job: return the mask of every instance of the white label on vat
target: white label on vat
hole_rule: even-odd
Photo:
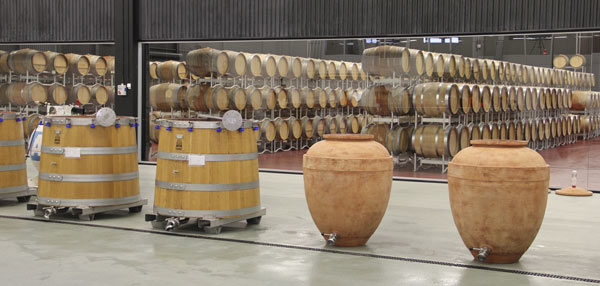
[[[205,164],[205,156],[203,155],[198,155],[190,154],[188,158],[188,162],[189,166],[204,166]]]
[[[64,156],[67,158],[80,158],[81,156],[81,149],[79,148],[74,148],[68,147],[64,149]]]

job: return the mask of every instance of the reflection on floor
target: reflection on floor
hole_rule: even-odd
[[[561,188],[571,184],[571,173],[574,169],[578,171],[578,186],[588,189],[595,190],[600,190],[600,137],[592,140],[578,141],[577,143],[540,151],[540,153],[551,167],[551,175],[550,186],[553,188]],[[271,154],[261,154],[259,158],[259,167],[265,169],[274,169],[300,171],[302,170],[302,156],[308,150],[301,150],[297,151],[279,152]],[[398,177],[428,179],[438,179],[447,180],[446,174],[442,174],[440,167],[434,166],[414,172],[411,164],[408,166],[395,168],[394,175]]]

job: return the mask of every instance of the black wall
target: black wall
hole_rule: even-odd
[[[121,0],[0,0],[0,43],[29,43],[40,42],[44,43],[59,42],[114,42],[114,34],[113,1]]]
[[[426,35],[461,34],[517,33],[600,29],[600,1],[596,0],[201,0],[145,0],[140,2],[140,40],[216,40],[239,39],[320,38]]]

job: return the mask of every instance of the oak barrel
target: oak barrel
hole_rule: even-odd
[[[25,157],[24,134],[22,120],[24,115],[22,114],[7,112],[0,112],[0,195],[3,196],[13,194],[18,195],[18,193],[28,189],[27,180],[27,171]]]

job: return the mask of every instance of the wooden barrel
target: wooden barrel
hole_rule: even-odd
[[[569,59],[566,55],[562,54],[558,54],[560,55],[555,56],[553,60],[553,66],[556,68],[563,68],[567,66],[568,63],[569,65]]]
[[[202,84],[189,85],[186,90],[185,98],[185,102],[187,107],[192,110],[205,112],[209,111],[205,101],[205,95],[207,90],[211,85],[207,83],[200,83]],[[156,108],[152,103],[153,102],[152,97],[152,86],[151,89],[151,107]],[[164,107],[170,109],[169,104]]]
[[[316,103],[316,97],[315,93],[312,88],[307,87],[305,87],[301,89],[300,96],[301,102],[301,106],[306,107],[310,109],[314,108]]]
[[[138,166],[135,125],[135,119],[127,117],[119,117],[115,125],[106,127],[98,126],[94,128],[90,128],[94,122],[95,117],[85,116],[77,117],[47,117],[43,119],[45,125],[44,129],[49,136],[43,136],[40,165],[38,196],[38,203],[42,205],[51,205],[65,207],[100,206],[119,205],[141,201],[138,177]]]
[[[572,67],[577,68],[581,67],[585,65],[586,65],[586,57],[581,54],[575,54],[577,55],[573,55],[569,60],[569,63]]]
[[[489,66],[490,62],[490,61],[483,59],[478,59],[478,60],[480,64],[480,68],[481,80],[484,82],[490,82],[491,78],[490,77],[491,70],[490,72],[491,67]]]
[[[149,74],[152,79],[159,79],[157,72],[158,64],[160,63],[156,62],[150,62],[149,65]]]
[[[480,122],[478,126],[478,127],[480,130],[480,138],[484,140],[492,139],[491,126],[489,123]]]
[[[25,158],[24,133],[21,121],[24,115],[15,113],[4,112],[0,112],[0,136],[0,162],[0,195],[4,196],[14,193],[16,197],[18,193],[28,189],[27,180],[27,170]]]
[[[528,121],[531,128],[530,133],[531,131],[531,141],[534,142],[538,140],[539,140],[539,123],[540,121],[536,119],[532,119]]]
[[[68,61],[64,54],[50,51],[43,52],[46,57],[48,61],[48,63],[46,71],[51,72],[49,73],[57,74],[61,75],[66,73],[68,70]]]
[[[19,49],[21,50],[12,51],[8,57],[8,65],[13,72],[20,74],[38,74],[45,71],[48,66],[48,61],[45,55],[41,52],[36,50],[30,49]]]
[[[341,106],[342,108],[348,106],[348,98],[346,92],[346,90],[339,87],[333,90],[335,97],[335,102],[337,102],[340,108]]]
[[[346,94],[348,99],[348,105],[351,107],[359,107],[359,103],[363,92],[361,89],[358,89],[350,88],[346,90]],[[409,97],[410,99],[410,94],[406,91],[408,99]],[[392,93],[391,97],[394,97],[394,91],[392,91]],[[393,98],[392,101],[396,100],[398,98]],[[408,107],[409,111],[410,109],[410,104]]]
[[[339,62],[335,62],[336,66],[337,73],[340,80],[344,80],[348,79],[350,70],[351,67],[345,62],[341,61]]]
[[[532,138],[535,131],[538,134],[534,137],[536,137],[536,139],[541,141],[548,138],[545,138],[545,124],[543,120],[544,119],[537,119],[533,120],[532,127]]]
[[[472,65],[471,58],[465,57],[463,57],[464,65],[464,78],[465,80],[470,81],[472,78]]]
[[[338,123],[338,122],[335,117],[328,115],[323,118],[324,122],[325,132],[325,134],[335,134],[340,133],[340,129]]]
[[[244,53],[233,51],[228,50],[224,50],[227,56],[227,71],[224,73],[234,76],[241,76],[246,74],[247,68],[247,61],[246,54]],[[225,65],[224,63],[216,63],[220,66]],[[225,60],[222,57],[221,60]]]
[[[318,105],[316,106],[322,108],[326,108],[328,104],[328,94],[325,89],[317,88],[316,87],[313,91],[316,97]]]
[[[10,101],[7,93],[7,90],[10,84],[8,83],[0,83],[0,106],[3,105],[8,105]]]
[[[499,122],[499,127],[500,139],[503,140],[508,140],[508,126],[507,122]]]
[[[258,110],[266,108],[267,102],[269,102],[270,95],[268,95],[269,93],[269,89],[262,90],[253,86],[248,86],[246,90],[247,99],[246,100],[247,104],[247,108],[249,108],[252,110]],[[263,92],[267,93],[267,97],[263,97]],[[273,102],[273,106],[275,105]]]
[[[525,110],[529,111],[534,109],[533,106],[533,95],[530,88],[528,87],[524,87],[523,89],[524,93],[525,109]]]
[[[545,100],[546,88],[544,87],[539,87],[537,88],[536,89],[536,93],[537,97],[536,99],[538,103],[538,106],[540,110],[546,110],[546,104]]]
[[[46,102],[47,98],[47,92],[46,88],[42,85],[36,82],[29,83],[21,82],[15,82],[8,85],[6,92],[7,97],[12,104],[19,106],[34,105]]]
[[[302,105],[302,100],[301,96],[300,91],[298,88],[294,87],[290,87],[285,89],[288,96],[288,104],[290,108],[292,108],[296,109],[301,107]]]
[[[227,87],[225,88],[229,101],[229,105],[228,109],[232,110],[236,110],[240,111],[245,109],[247,104],[247,96],[244,88],[240,87],[241,86],[233,85],[235,86]]]
[[[337,101],[336,89],[326,88],[323,90],[326,92],[327,96],[327,106],[331,108],[337,108],[339,104],[338,99]]]
[[[90,101],[96,105],[104,105],[108,103],[109,101],[109,95],[107,90],[103,85],[99,84],[96,84],[90,87],[90,93],[91,99]]]
[[[419,50],[411,49],[405,49],[408,50],[409,66],[408,64],[409,70],[407,73],[414,75],[417,75],[422,76],[425,72],[425,61],[423,52]],[[403,70],[406,66],[403,62]]]
[[[361,127],[359,121],[357,117],[351,114],[350,115],[346,115],[344,118],[346,129],[346,133],[355,134],[357,134],[361,132]]]
[[[300,139],[302,136],[303,131],[301,121],[296,118],[297,117],[291,116],[286,119],[290,131],[289,135],[292,137],[289,139]]]
[[[158,215],[172,217],[174,212],[180,216],[194,218],[206,218],[210,217],[222,219],[249,215],[261,211],[258,169],[258,160],[256,140],[250,124],[246,123],[244,131],[235,131],[223,130],[219,132],[214,132],[221,124],[215,121],[192,120],[193,131],[188,131],[190,119],[161,121],[166,124],[172,122],[174,126],[172,132],[161,132],[156,172],[154,210]],[[219,144],[213,144],[209,142],[219,142]]]
[[[305,78],[311,79],[315,79],[317,71],[316,70],[315,60],[308,58],[303,58],[302,61],[302,74],[307,77]]]
[[[470,138],[472,140],[476,140],[481,139],[481,130],[478,125],[476,125],[473,123],[469,123],[467,126],[468,130],[469,128]],[[469,143],[470,145],[470,142]]]
[[[532,128],[531,123],[529,120],[523,120],[523,132],[524,136],[523,140],[529,142],[531,141],[531,132]]]
[[[516,87],[516,100],[517,110],[520,111],[524,111],[526,110],[525,101],[525,92],[523,88],[519,86],[520,87]]]
[[[275,140],[277,135],[275,124],[272,120],[271,120],[267,118],[262,120],[259,124],[260,133],[260,137],[268,142],[271,142]]]
[[[246,71],[245,73],[250,76],[259,77],[261,76],[262,70],[262,62],[258,54],[250,54],[244,53],[244,57],[246,58]]]
[[[408,126],[403,126],[397,125],[390,129],[386,135],[386,147],[390,153],[390,154],[395,155],[406,153],[410,148],[412,132],[414,128],[412,125]]]
[[[302,58],[300,57],[293,57],[293,56],[288,58],[289,70],[288,77],[291,78],[301,78],[303,73]]]
[[[412,100],[413,96],[411,94],[409,89],[401,86],[397,86],[390,89],[387,105],[391,115],[392,112],[395,115],[403,115],[407,114],[411,111],[412,105]]]
[[[350,65],[349,72],[349,79],[352,80],[356,81],[360,80],[360,67],[359,63],[346,63]]]
[[[542,125],[544,129],[544,139],[550,139],[552,138],[551,133],[551,123],[548,118],[543,118],[542,121]]]
[[[322,137],[325,133],[325,121],[320,116],[316,116],[312,119],[312,123],[313,129],[315,132],[315,136],[313,137]]]
[[[160,62],[157,67],[157,74],[158,78],[165,81],[182,80],[188,78],[188,72],[185,64],[181,62],[175,61],[169,60],[171,61]]]
[[[566,127],[566,136],[569,136],[573,134],[573,122],[572,117],[567,115],[564,119],[565,119]]]
[[[472,111],[471,98],[471,88],[469,85],[461,83],[457,83],[458,91],[459,91],[460,103],[460,112],[463,114],[468,114]]]
[[[460,124],[456,127],[456,128],[458,136],[459,147],[459,151],[466,148],[470,146],[471,134],[470,130],[469,130],[468,126]]]
[[[470,104],[471,108],[474,113],[479,113],[481,109],[481,89],[479,85],[473,84],[469,84],[470,92]]]
[[[589,91],[584,91],[574,90],[571,94],[571,110],[582,111],[586,109],[586,107],[591,106],[592,98],[592,94],[595,92]]]
[[[278,117],[272,120],[275,126],[276,134],[276,140],[286,141],[289,137],[290,133],[290,127],[287,121],[282,118]]]
[[[284,109],[288,107],[288,96],[287,91],[283,88],[279,87],[275,87],[274,90],[277,100],[277,108],[282,109]]]
[[[190,72],[200,77],[204,77],[213,74],[217,76],[225,75],[229,70],[229,58],[227,53],[223,51],[210,48],[203,48],[195,50],[189,52],[186,57],[186,64]]]
[[[563,96],[563,90],[562,88],[558,88],[556,89],[557,103],[557,108],[560,109],[564,108],[566,106],[566,102],[563,101],[564,97]]]
[[[505,80],[505,63],[502,61],[494,61],[495,66],[497,70],[497,81],[504,82]]]
[[[492,111],[496,112],[500,112],[502,109],[501,94],[501,90],[499,86],[493,85],[495,86],[491,86],[491,93]]]
[[[311,119],[307,116],[303,116],[300,120],[301,121],[302,131],[302,137],[308,139],[310,139],[317,135],[315,134],[315,130],[313,124],[313,120]]]
[[[8,58],[10,54],[11,53],[5,52],[7,51],[0,50],[0,74],[7,74],[11,72],[11,70],[8,64]]]
[[[115,70],[115,57],[113,56],[105,56],[103,57],[107,63],[107,74],[114,74]]]
[[[549,118],[551,134],[551,138],[558,138],[558,134],[557,127],[558,126],[556,118]]]
[[[558,89],[556,88],[552,88],[551,91],[551,105],[552,109],[557,109],[558,107]]]
[[[287,78],[290,71],[291,58],[287,56],[283,56],[275,55],[272,57],[274,57],[276,64],[276,76],[280,77],[281,78]]]
[[[524,140],[524,133],[523,122],[519,120],[516,120],[515,125],[516,136],[516,140]]]
[[[156,110],[164,111],[179,110],[188,106],[186,101],[189,101],[197,107],[197,103],[189,99],[191,97],[186,94],[188,88],[184,85],[169,83],[163,83],[156,85],[150,87],[150,98],[149,96],[150,105]],[[84,86],[79,85],[76,91],[74,86],[73,92],[77,92],[77,97],[81,103],[82,98],[85,98],[85,93]]]
[[[465,60],[463,56],[461,55],[453,55],[455,58],[456,65],[457,71],[456,78],[464,79],[465,75]]]
[[[361,97],[359,105],[365,109],[371,114],[385,115],[389,115],[390,113],[388,106],[389,91],[388,86],[378,85],[376,86],[372,86],[365,90]]]
[[[516,140],[517,136],[516,135],[516,126],[514,122],[515,121],[509,121],[508,124],[508,140]]]
[[[148,135],[151,142],[158,143],[159,141],[160,125],[158,124],[158,120],[162,118],[163,118],[163,116],[160,111],[154,111],[149,113]]]
[[[67,58],[69,66],[69,72],[76,75],[85,75],[89,74],[91,68],[91,64],[89,60],[89,59],[84,56],[77,54],[72,53],[69,53],[65,54],[66,59]]]
[[[430,78],[432,78],[434,76],[435,72],[435,61],[434,57],[435,53],[428,52],[424,52],[423,54],[425,67],[425,75]]]
[[[362,129],[361,133],[364,134],[371,134],[374,136],[374,140],[384,146],[386,145],[387,134],[389,130],[389,126],[386,124],[382,124],[372,123],[367,125]]]
[[[88,60],[90,63],[90,73],[96,76],[100,76],[101,77],[107,74],[108,70],[108,64],[104,58],[100,56],[88,54],[84,55]]]
[[[499,123],[495,122],[493,122],[489,123],[489,124],[491,132],[491,139],[500,139],[500,128]]]
[[[41,114],[33,113],[26,117],[26,118],[27,119],[23,118],[23,125],[24,137],[25,139],[29,138],[34,131],[35,131],[39,124],[42,118]]]
[[[344,134],[348,133],[347,130],[346,122],[345,117],[340,114],[339,114],[334,117],[336,121],[338,130],[338,133]]]
[[[326,79],[327,77],[328,68],[327,67],[327,61],[318,59],[313,59],[313,60],[315,64],[316,76],[315,78],[318,79]]]
[[[277,62],[274,56],[272,55],[264,54],[260,54],[258,55],[261,61],[261,76],[266,77],[273,77],[276,75],[277,71]]]
[[[487,113],[491,110],[492,102],[492,97],[490,87],[486,85],[480,85],[481,105],[483,111]]]
[[[221,85],[216,85],[207,88],[205,95],[205,100],[207,108],[212,111],[216,112],[221,111],[228,110],[230,105],[229,95],[226,88]]]
[[[470,60],[471,64],[472,78],[474,81],[478,82],[482,81],[482,74],[481,70],[482,68],[479,59],[471,58]]]
[[[451,157],[457,154],[459,150],[458,134],[455,127],[449,126],[444,129],[441,125],[421,125],[416,128],[412,136],[412,142],[416,154],[429,158],[435,158],[444,156]]]
[[[457,85],[453,83],[422,83],[424,84],[419,84],[414,88],[413,101],[413,107],[418,113],[432,117],[441,116],[444,114],[453,115],[458,113],[461,107],[460,96],[459,90]]]

